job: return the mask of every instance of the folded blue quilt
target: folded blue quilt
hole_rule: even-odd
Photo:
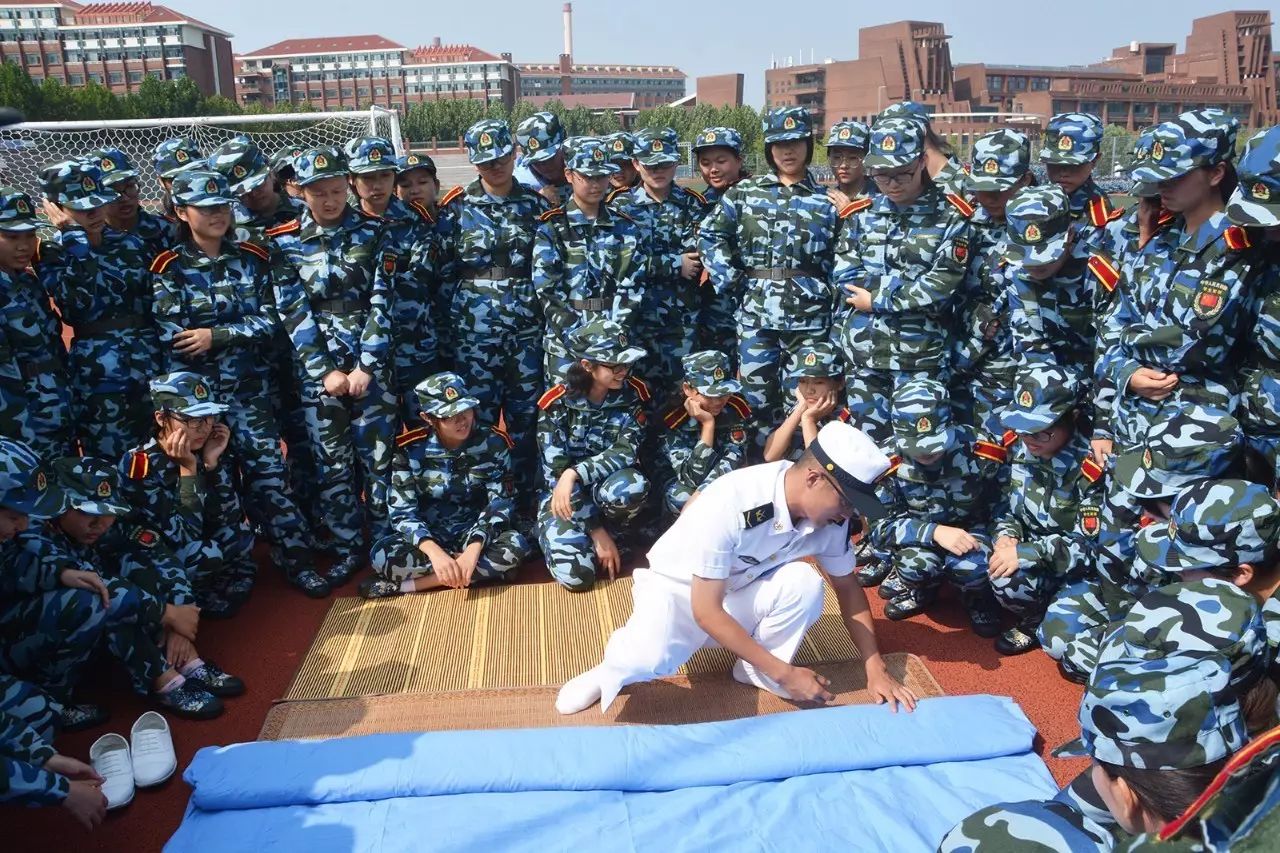
[[[747,850],[933,850],[951,825],[975,810],[997,802],[1053,796],[1057,789],[1042,761],[1031,752],[1035,730],[1012,700],[991,695],[925,699],[911,715],[869,705],[809,710],[699,725],[598,727],[388,734],[321,741],[256,742],[201,750],[183,776],[194,790],[184,821],[165,849],[171,852],[236,850],[373,851],[424,850]]]

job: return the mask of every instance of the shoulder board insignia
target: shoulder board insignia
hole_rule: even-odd
[[[446,206],[464,194],[464,188],[459,185],[452,188],[442,197],[438,203],[440,207]]]
[[[398,447],[404,447],[424,438],[428,435],[429,430],[425,426],[406,431],[397,436],[396,443]]]
[[[843,219],[868,208],[874,203],[870,196],[861,196],[852,200],[839,211],[838,216]]]
[[[974,206],[961,196],[953,193],[948,193],[946,196],[947,201],[961,213],[966,218],[970,217],[974,214],[975,210]]]
[[[878,482],[893,476],[896,474],[902,462],[902,456],[895,454],[889,457],[889,465],[885,471],[877,479]]]
[[[700,192],[691,188],[685,187],[685,191],[691,195],[702,204],[706,204],[708,199]]]
[[[539,221],[546,222],[556,217],[565,215],[565,211],[563,207],[555,207],[546,211],[539,216]]]
[[[1174,838],[1200,813],[1231,779],[1241,776],[1246,768],[1265,752],[1275,747],[1280,741],[1280,727],[1275,727],[1255,738],[1232,756],[1200,795],[1173,821],[1167,824],[1158,832],[1157,837],[1161,842]]]
[[[648,403],[651,399],[651,394],[648,385],[641,379],[633,375],[629,375],[627,379],[627,384],[633,389],[643,402]]]
[[[281,235],[299,231],[301,230],[301,221],[297,218],[265,230],[265,234],[270,237],[280,236]]]
[[[170,249],[163,252],[154,258],[148,270],[154,274],[162,274],[172,262],[179,257],[178,253]]]
[[[407,205],[421,216],[425,220],[431,224],[435,224],[435,219],[428,208],[420,202],[416,201],[411,201]]]
[[[664,417],[664,422],[667,427],[674,430],[687,420],[689,416],[687,411],[682,407],[677,407],[669,411]]]
[[[625,211],[617,207],[611,207],[610,211],[625,220],[634,224],[637,221]]]
[[[1162,227],[1168,224],[1174,220],[1176,216],[1173,212],[1162,208],[1159,216],[1157,220],[1157,226]]]
[[[493,433],[502,439],[505,443],[508,449],[514,449],[515,443],[507,431],[496,425],[491,428]]]
[[[747,420],[752,416],[752,411],[747,401],[739,395],[735,394],[729,397],[726,404],[733,409],[741,419]]]
[[[843,407],[837,416],[838,420],[845,423],[849,423],[852,418],[852,411],[847,407]]]
[[[606,202],[611,203],[619,196],[630,191],[630,187],[618,187],[607,193]]]
[[[1092,198],[1089,203],[1087,208],[1090,222],[1094,227],[1103,227],[1111,218],[1111,209],[1109,203],[1108,197],[1104,195],[1099,195]]]
[[[1237,225],[1233,225],[1228,227],[1224,233],[1224,237],[1228,248],[1238,251],[1249,248],[1253,245],[1245,229]]]
[[[1081,465],[1081,471],[1084,477],[1092,483],[1098,482],[1103,475],[1104,469],[1096,463],[1092,456],[1086,456]]]
[[[567,393],[567,387],[562,384],[557,384],[546,391],[538,401],[537,405],[540,410],[546,410],[556,401],[562,397]]]
[[[770,502],[757,507],[743,511],[744,529],[750,529],[771,520],[774,516],[775,509],[773,503]]]
[[[270,255],[268,250],[258,244],[246,241],[241,241],[238,245],[242,250],[254,255],[265,261],[270,259]]]
[[[140,480],[145,478],[149,473],[150,467],[149,456],[145,451],[140,450],[132,452],[128,474],[129,479],[134,480]]]
[[[975,443],[973,452],[976,457],[1001,464],[1007,462],[1008,451],[1003,445],[979,439]]]
[[[1120,270],[1105,256],[1095,254],[1091,256],[1087,264],[1087,268],[1098,280],[1108,292],[1113,292],[1120,278]]]
[[[1012,430],[1006,430],[1002,436],[1001,441],[1002,445],[1006,448],[1010,448],[1017,443],[1018,439],[1017,433]]]

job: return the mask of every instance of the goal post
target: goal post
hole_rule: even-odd
[[[205,154],[239,134],[250,136],[269,158],[276,150],[289,145],[307,146],[332,145],[341,148],[349,139],[367,134],[386,137],[399,155],[406,153],[397,111],[376,107],[359,112],[324,112],[122,120],[54,122],[28,122],[0,129],[0,183],[16,186],[38,199],[40,195],[38,175],[45,166],[105,147],[115,147],[124,152],[137,167],[143,203],[156,204],[164,195],[151,165],[154,148],[168,137],[189,136]]]

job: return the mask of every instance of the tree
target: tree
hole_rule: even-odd
[[[0,103],[18,110],[26,117],[31,119],[40,115],[42,106],[40,90],[25,71],[16,64],[6,62],[0,64]]]

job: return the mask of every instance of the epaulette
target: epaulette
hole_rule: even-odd
[[[162,274],[172,262],[178,258],[179,254],[171,249],[164,251],[154,258],[148,270],[154,274]]]
[[[750,529],[771,520],[774,516],[774,504],[770,502],[757,507],[743,511],[744,529]]]
[[[610,208],[611,212],[629,222],[635,224],[636,220],[630,215],[622,209],[615,207]]]
[[[1224,238],[1228,247],[1233,250],[1238,251],[1252,247],[1252,243],[1245,229],[1237,225],[1230,225],[1224,233]]]
[[[241,249],[254,255],[265,261],[270,259],[270,254],[268,250],[258,244],[247,241],[240,241],[238,245]]]
[[[427,207],[420,202],[416,201],[411,201],[407,203],[411,209],[415,210],[421,217],[429,223],[434,225],[436,220]]]
[[[870,196],[859,196],[840,209],[838,213],[839,218],[843,219],[868,208],[874,203]]]
[[[733,409],[741,419],[745,420],[751,417],[752,411],[747,401],[739,395],[735,394],[729,397],[726,404]]]
[[[402,448],[426,437],[430,433],[426,426],[404,431],[396,437],[396,446]]]
[[[539,216],[539,221],[546,222],[557,216],[561,216],[565,215],[565,210],[562,206],[557,206],[546,211]]]
[[[1120,278],[1121,274],[1117,267],[1107,258],[1101,255],[1093,254],[1087,263],[1087,268],[1098,280],[1108,292],[1113,292]]]
[[[701,204],[705,205],[707,201],[704,195],[700,192],[691,188],[685,187],[685,191],[694,196]]]
[[[1087,455],[1081,464],[1081,471],[1084,477],[1091,483],[1096,483],[1101,479],[1104,473],[1104,469],[1093,459],[1092,455]]]
[[[949,203],[959,211],[965,218],[969,218],[974,214],[975,210],[974,206],[961,196],[953,193],[948,193],[945,197]]]
[[[1124,208],[1112,208],[1108,195],[1094,196],[1090,201],[1087,208],[1090,222],[1094,227],[1102,227],[1124,215]]]
[[[1156,835],[1160,843],[1174,838],[1193,821],[1230,781],[1246,776],[1246,769],[1260,756],[1280,744],[1280,726],[1269,730],[1254,738],[1230,758],[1200,795],[1174,820],[1166,824]]]
[[[1007,463],[1008,451],[1003,445],[982,439],[977,439],[974,444],[973,453],[976,457],[1002,464]]]
[[[301,222],[297,218],[265,230],[265,235],[271,237],[278,236],[299,231],[301,230]]]
[[[676,429],[687,420],[689,416],[687,411],[682,407],[677,407],[669,411],[664,417],[664,424],[670,429]]]
[[[1001,437],[1001,443],[1006,449],[1015,445],[1018,440],[1018,434],[1012,430],[1006,430]]]
[[[895,454],[889,457],[889,465],[883,473],[877,479],[877,483],[896,474],[902,462],[902,456]]]
[[[557,384],[546,391],[538,401],[536,406],[541,410],[545,410],[567,393],[567,387],[562,384]]]
[[[1162,227],[1167,225],[1176,218],[1176,214],[1166,209],[1162,208],[1157,219],[1157,227]]]
[[[463,195],[465,191],[463,187],[459,185],[452,188],[442,197],[438,203],[439,207],[444,207]]]
[[[648,403],[651,399],[651,393],[647,384],[641,379],[633,375],[628,375],[627,379],[627,383],[636,393],[640,398],[642,402]]]
[[[629,192],[631,188],[627,187],[617,187],[610,191],[606,198],[606,203],[612,203],[617,196]]]
[[[837,416],[838,420],[844,423],[849,423],[852,418],[852,411],[847,407],[843,407]]]
[[[134,480],[142,480],[150,473],[150,463],[148,454],[144,451],[139,450],[132,453],[128,474],[129,479]]]
[[[514,449],[515,445],[514,441],[510,436],[508,432],[499,426],[495,425],[491,427],[493,433],[502,439],[506,444],[508,449]]]

